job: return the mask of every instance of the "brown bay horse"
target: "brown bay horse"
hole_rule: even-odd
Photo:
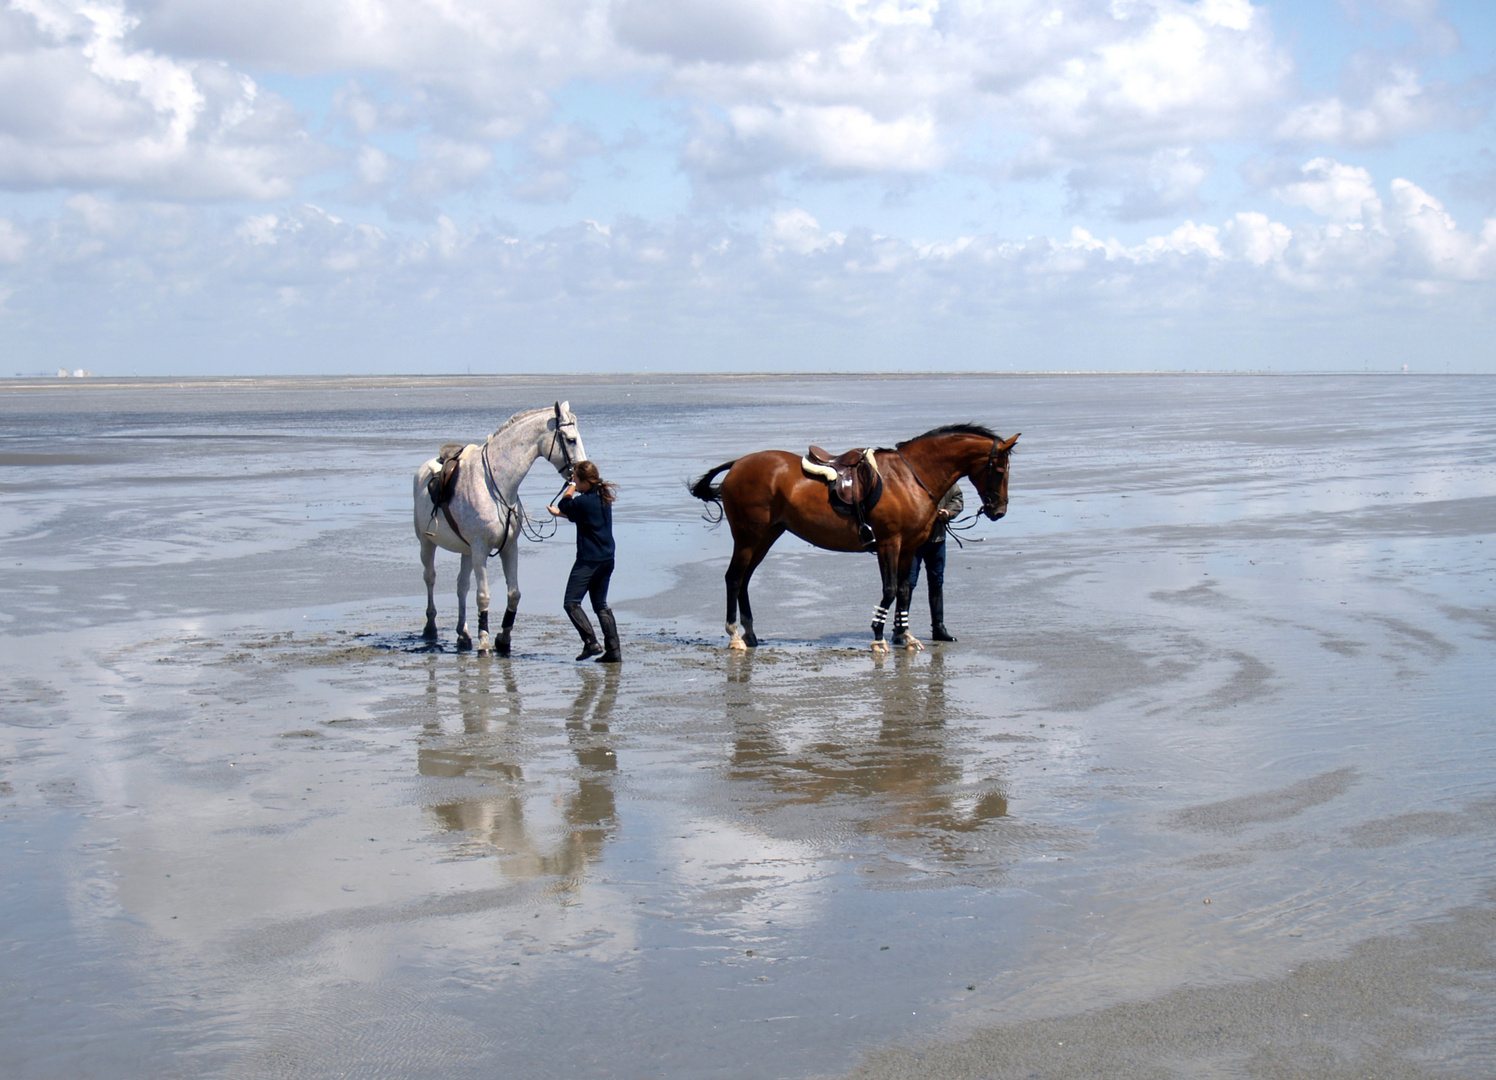
[[[874,652],[888,651],[882,637],[890,606],[896,604],[893,643],[913,650],[923,647],[907,630],[911,590],[906,580],[917,548],[928,538],[936,518],[936,503],[953,484],[966,476],[981,496],[981,513],[995,522],[1006,514],[1010,453],[1019,436],[1005,440],[980,424],[956,424],[940,427],[891,448],[873,451],[883,484],[882,496],[866,517],[875,537],[883,590],[872,624]],[[707,503],[719,503],[732,531],[734,550],[725,576],[727,604],[726,627],[733,650],[757,645],[747,587],[753,573],[782,534],[787,530],[817,547],[833,551],[862,552],[856,520],[837,514],[830,504],[827,482],[805,475],[799,454],[767,449],[720,465],[690,484],[691,494]],[[711,480],[726,471],[719,486]]]

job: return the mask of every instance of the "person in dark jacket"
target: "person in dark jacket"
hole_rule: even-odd
[[[965,507],[959,484],[954,484],[938,503],[935,523],[926,542],[917,549],[908,578],[911,591],[917,587],[921,565],[926,569],[931,617],[931,636],[934,641],[952,642],[956,640],[947,630],[944,624],[943,582],[946,557],[946,536],[948,523],[960,515]]]
[[[607,593],[614,566],[615,545],[612,530],[612,504],[615,499],[615,486],[601,479],[597,466],[589,459],[576,464],[573,481],[568,485],[557,505],[547,507],[553,515],[566,517],[577,525],[577,555],[565,590],[564,609],[581,636],[583,647],[576,659],[581,661],[596,656],[599,663],[616,663],[621,661],[620,644],[616,622],[607,601]],[[599,645],[591,623],[581,604],[583,597],[589,595],[603,633],[604,645]]]

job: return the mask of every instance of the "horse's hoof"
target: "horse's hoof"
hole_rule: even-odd
[[[904,646],[907,651],[912,652],[924,651],[924,644],[917,639],[911,636],[905,641]]]
[[[746,652],[748,646],[742,638],[734,638],[729,643],[729,649],[732,651],[742,651]]]
[[[427,623],[422,632],[422,639],[433,642],[437,640],[438,636],[438,631],[434,622]]]
[[[480,632],[477,652],[481,655],[492,652],[492,642],[487,632]]]
[[[754,634],[749,634],[744,636],[743,640],[745,645],[750,648],[756,648],[759,644],[759,639]]]
[[[884,641],[878,640],[871,643],[872,652],[876,655],[881,656],[888,654],[888,646]]]
[[[494,648],[495,655],[502,658],[508,658],[511,654],[511,646],[509,641],[500,640],[495,643]]]
[[[473,644],[471,637],[464,633],[457,636],[456,645],[458,651],[471,651]]]

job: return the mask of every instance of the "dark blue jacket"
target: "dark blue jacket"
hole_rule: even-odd
[[[594,490],[562,499],[556,507],[577,526],[577,561],[603,563],[614,558],[615,548],[612,530],[612,506],[602,499],[600,491]]]

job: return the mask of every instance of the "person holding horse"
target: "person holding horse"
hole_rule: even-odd
[[[615,618],[607,602],[607,592],[614,567],[615,545],[612,530],[612,505],[616,497],[616,486],[602,479],[595,463],[588,459],[576,463],[574,475],[557,504],[547,507],[552,515],[566,517],[577,525],[577,552],[564,595],[564,609],[581,637],[583,646],[577,660],[582,661],[595,656],[600,664],[621,662],[620,642]],[[588,594],[602,630],[604,645],[599,645],[591,623],[580,602]]]
[[[954,483],[937,504],[936,518],[927,541],[917,548],[907,579],[911,593],[917,588],[922,563],[926,571],[931,623],[931,639],[942,642],[954,642],[958,640],[948,632],[944,623],[943,583],[946,558],[946,537],[948,524],[962,513],[965,503],[958,483]]]

